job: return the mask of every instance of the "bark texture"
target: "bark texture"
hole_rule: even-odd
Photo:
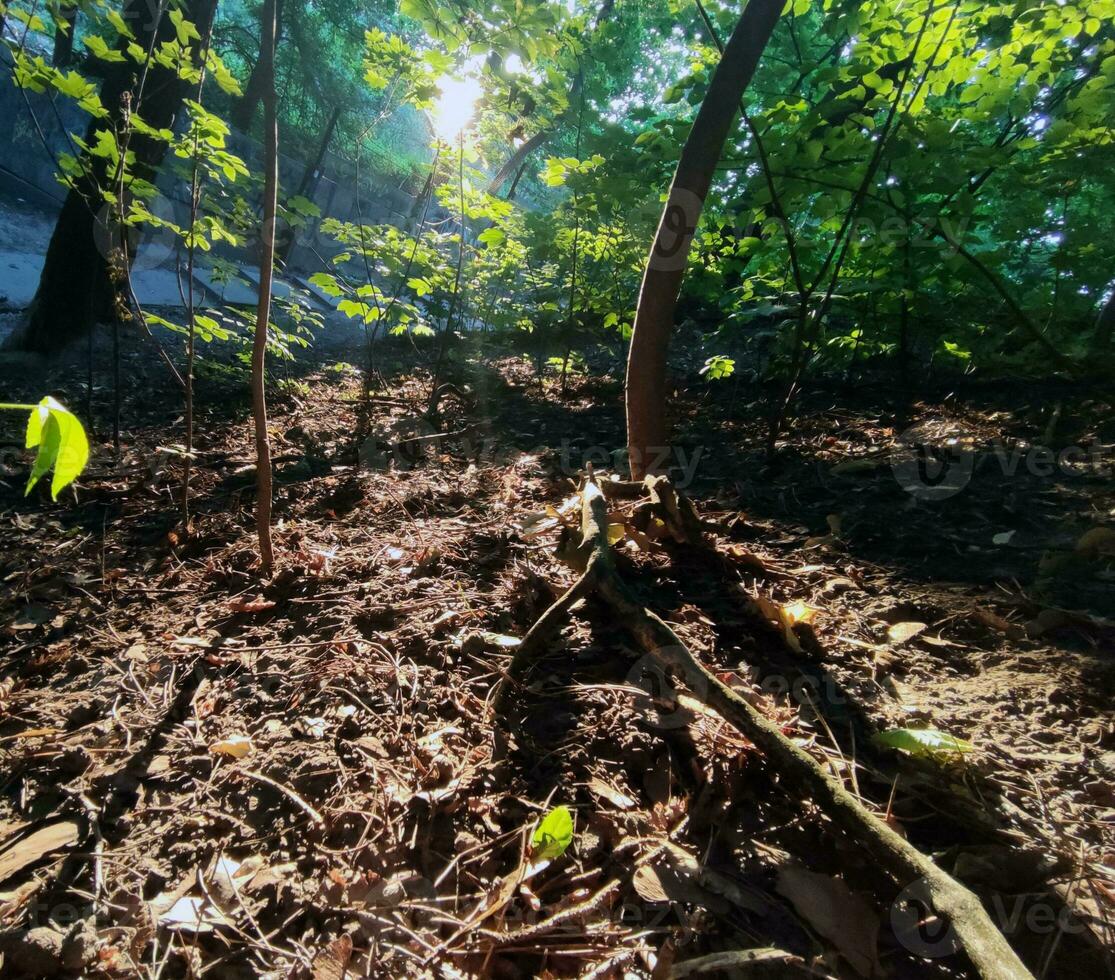
[[[278,178],[278,139],[276,103],[274,85],[274,61],[276,37],[276,0],[264,0],[261,53],[264,75],[265,179],[261,233],[259,293],[252,359],[251,382],[254,430],[257,462],[257,503],[256,518],[261,565],[264,572],[270,572],[274,562],[271,528],[272,478],[265,392],[265,367],[268,323],[270,318],[272,274],[274,260]]]
[[[677,300],[684,275],[690,245],[715,170],[743,94],[776,25],[783,3],[778,0],[750,0],[728,43],[682,151],[644,273],[630,347],[626,381],[626,400],[629,460],[633,478],[645,477],[666,445],[665,402],[666,358]]]
[[[245,85],[242,96],[235,103],[230,114],[230,122],[234,128],[246,133],[250,129],[258,108],[263,102],[267,86],[267,68],[264,47],[266,42],[264,25],[261,20],[260,53]],[[276,46],[282,35],[283,29],[284,0],[276,0],[274,9],[275,25],[273,37]],[[267,17],[265,8],[261,13],[261,18]]]

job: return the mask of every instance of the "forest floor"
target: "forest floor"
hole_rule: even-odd
[[[7,975],[170,976],[686,976],[687,962],[714,952],[771,947],[765,975],[941,977],[962,973],[947,934],[917,928],[908,883],[894,884],[715,714],[648,677],[622,626],[587,600],[498,719],[489,699],[516,641],[575,576],[553,553],[585,458],[600,472],[622,440],[622,383],[604,373],[575,378],[563,400],[551,379],[542,393],[528,361],[475,339],[459,356],[439,421],[447,439],[397,445],[432,428],[413,408],[426,403],[430,383],[409,343],[384,345],[369,411],[361,396],[357,349],[281,366],[270,415],[276,465],[276,575],[261,581],[255,561],[252,454],[245,386],[218,363],[202,373],[189,531],[181,525],[181,398],[149,349],[124,344],[121,454],[102,442],[74,497],[22,496],[27,469],[17,416],[4,420],[0,505],[0,645],[0,945]],[[1115,783],[1115,485],[1111,464],[1052,463],[1042,449],[1115,443],[1111,393],[985,385],[895,408],[892,389],[836,388],[808,397],[773,468],[763,461],[763,392],[735,379],[678,392],[675,423],[691,478],[676,481],[711,522],[728,567],[630,538],[619,546],[623,576],[708,665],[838,773],[866,802],[981,895],[1036,977],[1115,977]],[[85,363],[76,355],[38,370],[0,365],[6,399],[58,393],[84,418]],[[975,744],[964,760],[900,756],[871,742],[878,731],[927,724]],[[958,461],[944,484],[912,483],[901,453],[906,421],[956,446]],[[530,830],[547,809],[564,803],[576,813],[575,842],[552,866],[524,879]],[[95,366],[94,428],[104,438],[112,402],[110,366]],[[762,621],[778,605],[809,621],[786,631]]]

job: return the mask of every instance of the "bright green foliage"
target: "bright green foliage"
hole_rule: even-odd
[[[948,371],[1049,370],[1049,346],[1084,362],[1098,305],[1115,277],[1115,182],[1111,165],[1115,86],[1115,0],[1077,0],[1053,6],[1013,0],[791,0],[748,91],[696,229],[678,313],[692,330],[693,363],[711,382],[737,374],[768,381],[786,375],[798,358],[820,370],[847,370],[870,359],[911,361]],[[554,0],[319,0],[286,5],[277,65],[284,153],[309,163],[337,106],[331,177],[343,158],[366,177],[431,197],[391,224],[318,216],[309,192],[283,187],[281,216],[294,229],[320,227],[336,244],[311,282],[367,331],[427,335],[480,324],[515,336],[540,369],[557,356],[564,375],[590,345],[620,353],[630,331],[647,252],[676,161],[720,54],[692,0],[559,3]],[[198,32],[176,9],[167,12],[174,31],[150,56],[188,82],[187,124],[173,132],[148,125],[141,106],[117,133],[99,100],[97,74],[124,65],[137,71],[148,59],[126,22],[107,3],[82,2],[77,43],[87,61],[77,70],[55,68],[29,47],[10,44],[16,84],[75,101],[102,124],[60,159],[60,179],[70,184],[97,163],[113,176],[101,192],[127,225],[168,234],[225,282],[242,275],[221,252],[253,241],[255,177],[231,150],[225,117],[251,74],[258,48],[258,6],[221,0],[200,99],[201,54],[190,50]],[[478,79],[483,95],[461,146],[435,151],[425,115],[447,77],[468,71]],[[165,205],[155,182],[136,172],[131,134],[165,142],[173,175],[186,183],[199,170],[198,216],[188,226]],[[268,330],[278,353],[308,341],[315,320],[305,303],[294,301]],[[222,310],[195,319],[198,339],[239,341],[251,311]],[[7,18],[50,37],[61,9],[14,3]],[[736,25],[740,5],[711,0],[703,6],[720,40]],[[495,188],[492,179],[526,140],[535,148]]]
[[[378,27],[365,32],[364,79],[373,90],[399,89],[398,101],[409,103],[420,109],[429,108],[437,91],[436,76],[447,67],[448,60],[434,49],[422,55],[397,35],[388,35]]]
[[[532,836],[531,845],[532,858],[536,863],[542,861],[551,861],[561,856],[572,842],[574,834],[574,823],[572,814],[568,807],[563,805],[550,810],[539,822]]]
[[[709,357],[701,371],[709,380],[720,380],[731,376],[735,369],[735,360],[721,355],[716,355]]]
[[[29,494],[38,481],[53,468],[51,495],[56,500],[60,491],[77,479],[86,466],[89,456],[88,439],[79,420],[51,396],[45,396],[38,405],[0,403],[0,409],[29,411],[25,443],[27,449],[38,448],[25,493]]]

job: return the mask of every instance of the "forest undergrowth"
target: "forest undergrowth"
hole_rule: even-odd
[[[0,853],[0,868],[21,883],[0,896],[0,914],[34,927],[0,936],[7,968],[42,977],[82,967],[89,976],[452,976],[692,975],[718,966],[774,976],[956,976],[957,960],[880,869],[734,730],[640,652],[592,595],[499,712],[491,697],[521,637],[576,576],[555,552],[587,469],[608,493],[608,453],[624,444],[618,380],[594,369],[571,379],[564,399],[500,342],[477,338],[457,354],[435,431],[423,417],[430,387],[408,340],[385,345],[369,397],[343,350],[303,355],[277,383],[271,408],[278,573],[260,581],[251,510],[254,478],[244,390],[213,371],[202,378],[190,527],[178,522],[181,458],[162,442],[181,410],[148,346],[123,349],[130,379],[120,457],[100,453],[85,472],[79,501],[22,498],[23,462],[9,459],[3,480],[2,832],[23,845]],[[1115,750],[1110,561],[1087,532],[1115,507],[1110,482],[1087,472],[1046,474],[1026,458],[1007,476],[1003,448],[1110,440],[1110,392],[967,389],[897,405],[893,387],[819,386],[807,395],[773,466],[765,461],[760,393],[742,381],[678,391],[691,469],[675,476],[715,543],[716,564],[637,525],[638,503],[617,494],[609,503],[619,566],[626,581],[712,671],[850,785],[865,804],[980,895],[1035,976],[1095,977],[1110,969]],[[945,500],[924,500],[904,489],[895,466],[902,433],[917,425],[955,432],[974,452],[967,484]],[[19,397],[82,386],[85,364],[72,356],[36,378],[6,365],[5,390]],[[571,844],[546,867],[531,866],[531,828],[563,805],[575,818]],[[875,736],[929,726],[972,744],[964,755],[898,753]],[[94,389],[94,417],[104,417],[110,393]]]

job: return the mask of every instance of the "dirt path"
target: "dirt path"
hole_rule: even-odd
[[[0,748],[3,758],[2,830],[0,914],[8,927],[45,927],[0,937],[13,977],[87,968],[87,976],[340,976],[345,963],[356,975],[649,976],[712,952],[775,947],[767,975],[956,976],[947,937],[911,928],[915,907],[815,811],[787,799],[761,755],[635,657],[618,625],[592,610],[573,618],[501,725],[487,702],[512,646],[574,574],[554,556],[553,519],[586,457],[599,465],[621,442],[617,382],[585,377],[570,401],[542,397],[526,363],[480,350],[445,405],[442,430],[467,434],[414,451],[391,443],[426,429],[402,402],[426,403],[409,344],[388,351],[381,365],[391,390],[362,421],[357,375],[339,363],[296,365],[274,400],[279,574],[263,585],[254,572],[247,406],[216,366],[207,373],[192,533],[177,526],[177,462],[174,394],[147,353],[129,351],[124,455],[98,454],[75,503],[23,500],[19,453],[5,456],[0,521],[4,536]],[[688,492],[720,527],[732,573],[633,544],[621,547],[631,583],[697,653],[940,862],[982,894],[1036,976],[1110,976],[1115,751],[1110,553],[1078,544],[1115,517],[1110,475],[1001,475],[979,452],[960,492],[932,502],[904,491],[890,469],[899,432],[869,404],[809,410],[777,471],[761,471],[750,407],[727,389],[682,398],[688,453],[701,452]],[[920,406],[921,421],[961,428],[977,449],[994,436],[1043,431],[1022,405],[1003,418],[977,400]],[[975,743],[962,766],[901,757],[871,745],[874,732],[926,723]],[[567,853],[528,881],[519,881],[531,826],[557,804],[576,812],[576,839]],[[1110,405],[1068,404],[1058,441],[1106,440]],[[801,652],[756,622],[755,599],[816,614],[793,633]],[[6,377],[12,395],[81,390],[84,369],[74,361],[44,378]]]

